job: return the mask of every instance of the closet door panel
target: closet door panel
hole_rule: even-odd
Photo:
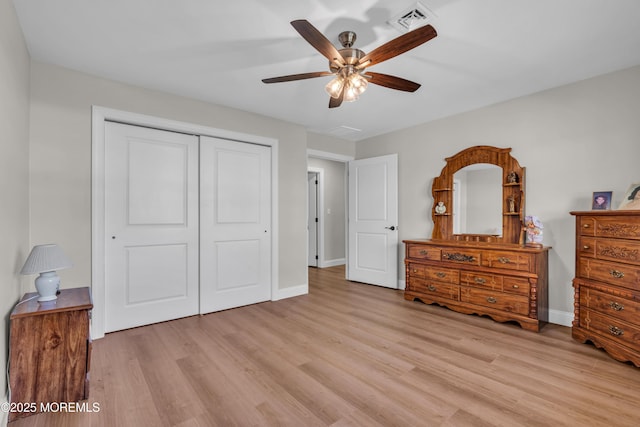
[[[200,313],[207,313],[269,300],[271,296],[271,151],[269,147],[209,137],[201,137],[200,158],[200,288],[201,292]]]

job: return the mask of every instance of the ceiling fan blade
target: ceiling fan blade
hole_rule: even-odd
[[[340,94],[338,98],[336,98],[330,97],[329,108],[336,108],[340,106],[342,104],[344,96],[344,87],[340,90]]]
[[[277,77],[262,79],[262,83],[275,83],[291,81],[300,80],[319,77],[326,76],[334,75],[334,73],[328,72],[311,72],[309,73],[304,73]]]
[[[295,20],[290,23],[307,42],[311,45],[331,62],[335,62],[340,65],[344,65],[344,60],[342,56],[331,42],[318,30],[310,23],[306,20]]]
[[[417,83],[401,78],[395,76],[367,71],[364,76],[367,78],[368,82],[393,89],[409,92],[415,92],[421,85]]]
[[[428,41],[437,36],[436,30],[430,25],[426,25],[396,38],[375,49],[367,54],[358,61],[358,68],[368,67],[394,57],[410,50]]]

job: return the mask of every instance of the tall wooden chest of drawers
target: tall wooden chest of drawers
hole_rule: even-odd
[[[549,248],[530,248],[517,245],[437,240],[405,240],[406,250],[405,258],[406,276],[406,285],[404,297],[409,300],[418,299],[428,304],[435,303],[462,313],[486,315],[500,322],[515,321],[525,329],[537,331],[548,321],[547,265]]]
[[[596,346],[605,350],[614,358],[621,361],[629,361],[640,368],[640,211],[622,211],[601,211],[571,212],[576,218],[576,256],[575,277],[573,281],[574,293],[574,318],[572,326],[572,337],[582,342],[590,341]]]

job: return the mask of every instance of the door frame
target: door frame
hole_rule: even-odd
[[[92,252],[91,257],[91,286],[93,305],[91,324],[91,334],[94,339],[102,338],[105,333],[105,270],[104,266],[105,252],[105,184],[104,180],[105,168],[104,156],[105,148],[105,121],[113,121],[127,124],[198,135],[202,135],[271,147],[271,226],[272,230],[271,249],[271,300],[278,299],[279,230],[278,225],[278,139],[241,133],[205,126],[108,108],[94,105],[92,109],[92,119],[91,142],[92,146],[91,203]]]
[[[354,156],[343,155],[334,153],[311,149],[307,149],[307,157],[322,159],[340,162],[345,164],[345,180],[344,184],[345,190],[345,239],[344,243],[345,247],[345,260],[347,266],[349,261],[348,256],[348,196],[348,162],[355,159]],[[322,245],[319,244],[319,257],[323,262],[318,264],[319,269],[327,266],[324,260],[324,227],[323,229],[318,231],[322,240]],[[307,171],[323,170],[319,168],[315,168],[308,166]],[[322,201],[322,206],[319,201],[318,209],[320,210],[320,206],[324,207],[323,195],[321,195]],[[310,243],[307,240],[307,249]],[[345,279],[347,273],[345,268]],[[322,216],[324,212],[320,211]],[[325,221],[321,221],[322,224]]]
[[[316,209],[318,221],[317,220],[316,232],[317,254],[316,267],[320,268],[324,267],[324,222],[323,218],[324,212],[324,169],[315,167],[308,167],[307,172],[315,174],[317,179],[316,192],[317,196],[316,201]],[[308,191],[307,194],[307,218],[309,218],[310,196]],[[309,240],[308,238],[307,249],[309,251]],[[307,259],[309,259],[309,253],[307,255]]]

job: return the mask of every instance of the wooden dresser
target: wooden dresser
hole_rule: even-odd
[[[532,248],[516,245],[459,242],[444,240],[404,240],[405,248],[406,286],[404,296],[407,300],[418,299],[429,304],[434,303],[445,306],[455,311],[468,314],[487,315],[497,321],[516,321],[526,330],[538,331],[548,319],[547,265],[549,248]]]
[[[590,341],[596,346],[605,350],[614,358],[621,361],[629,361],[640,368],[640,211],[604,211],[571,212],[576,218],[576,263],[573,284],[575,294],[574,301],[574,318],[572,326],[572,336],[582,342]]]
[[[56,300],[38,303],[36,293],[27,293],[10,314],[10,343],[9,376],[12,410],[9,414],[9,421],[39,412],[42,404],[57,402],[74,402],[86,399],[89,393],[89,376],[91,349],[89,323],[92,306],[89,288],[62,289]]]

